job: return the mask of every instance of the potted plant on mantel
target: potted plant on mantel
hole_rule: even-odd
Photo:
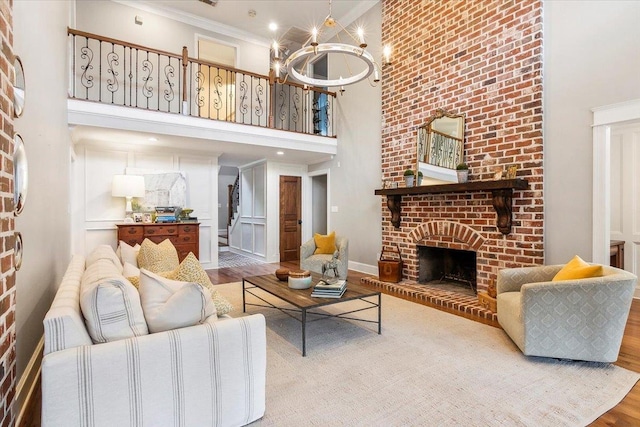
[[[456,169],[458,181],[460,183],[465,183],[468,181],[468,177],[469,169],[467,164],[463,162],[457,165]]]
[[[414,171],[411,169],[407,169],[404,171],[404,175],[405,183],[406,187],[413,187],[414,185]]]

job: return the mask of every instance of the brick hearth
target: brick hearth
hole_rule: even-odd
[[[451,291],[439,289],[426,285],[419,284],[414,281],[407,280],[397,283],[382,282],[375,277],[365,277],[360,280],[362,284],[378,289],[384,293],[419,303],[444,311],[484,323],[494,326],[499,327],[497,320],[497,314],[486,309],[479,304],[477,297],[474,297]]]

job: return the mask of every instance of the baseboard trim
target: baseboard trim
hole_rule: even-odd
[[[20,426],[24,419],[30,402],[33,397],[36,385],[41,374],[41,368],[43,355],[44,341],[44,335],[38,343],[34,352],[32,355],[28,364],[16,387],[16,395],[14,403],[14,410],[18,415],[16,421],[16,426]]]
[[[369,274],[376,276],[378,275],[378,268],[376,264],[375,266],[357,262],[352,261],[348,261],[348,269]]]

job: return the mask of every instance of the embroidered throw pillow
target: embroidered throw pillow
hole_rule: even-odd
[[[314,240],[316,247],[314,254],[332,254],[336,251],[335,238],[335,231],[327,235],[321,235],[317,233],[314,234]]]
[[[234,308],[215,288],[211,282],[206,272],[202,267],[196,256],[190,252],[175,270],[161,273],[158,273],[162,276],[174,280],[181,281],[194,282],[203,286],[209,290],[218,315],[223,315],[228,313]]]
[[[139,251],[137,259],[139,269],[143,268],[152,272],[156,273],[173,270],[177,268],[179,264],[179,260],[177,251],[169,239],[165,239],[162,243],[157,244],[148,239],[144,239]]]
[[[127,262],[123,267],[123,274],[128,281],[137,289],[139,288],[139,284],[140,282],[139,278],[140,274],[140,270],[133,265]]]
[[[153,333],[205,323],[210,316],[217,314],[209,290],[197,283],[171,280],[141,268],[139,292],[142,306],[149,330]]]

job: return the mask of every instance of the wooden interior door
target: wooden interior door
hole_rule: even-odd
[[[280,176],[279,184],[280,184],[280,262],[299,260],[300,256],[301,236],[301,177],[289,176]]]

